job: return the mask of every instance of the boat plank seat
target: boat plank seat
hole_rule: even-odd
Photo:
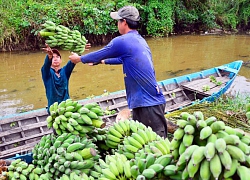
[[[221,70],[231,72],[236,74],[239,72],[237,71],[239,70],[235,69],[225,66],[219,66],[218,69]]]
[[[34,142],[35,144],[45,135],[53,133],[52,129],[48,129],[46,119],[48,115],[46,111],[35,111],[33,112],[28,114],[24,113],[20,115],[13,117],[7,118],[3,120],[0,120],[0,159],[5,158],[9,156],[14,156],[15,154],[19,154],[25,151],[30,150],[34,147]]]
[[[183,103],[179,103],[171,105],[166,105],[165,110],[166,113],[169,112],[176,110],[181,108],[192,104],[192,101],[190,100],[186,100],[186,101],[181,102]]]
[[[20,146],[13,148],[3,151],[0,152],[0,159],[2,159],[15,156],[17,154],[26,154],[32,151],[33,147],[38,143],[39,143],[40,140],[36,140],[38,141],[34,141],[28,144],[26,144],[22,146]]]
[[[190,90],[203,95],[205,96],[209,96],[218,91],[219,88],[220,90],[220,86],[219,86],[214,83],[210,81],[210,78],[203,78],[205,79],[201,79],[191,82],[185,83],[181,85],[183,88],[184,89]],[[222,83],[222,86],[224,86],[227,81],[228,83],[229,78],[227,77],[224,76],[220,77],[216,77],[216,81]],[[205,91],[203,89],[204,85],[205,86],[207,86],[211,89],[207,91]]]

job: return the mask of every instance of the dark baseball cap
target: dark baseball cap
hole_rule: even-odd
[[[61,55],[60,52],[56,49],[52,49],[52,52],[58,55],[58,57],[59,55],[61,59]]]
[[[139,21],[140,19],[139,12],[136,7],[132,6],[126,6],[122,7],[122,8],[117,11],[119,12],[111,12],[110,14],[111,18],[118,20],[121,19],[128,19],[134,21]]]

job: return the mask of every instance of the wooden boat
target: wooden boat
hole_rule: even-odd
[[[166,113],[170,112],[195,103],[200,103],[206,101],[213,101],[222,95],[230,86],[241,68],[243,61],[239,60],[220,66],[194,73],[161,81],[158,82],[166,99]],[[34,145],[38,142],[42,136],[52,133],[52,130],[47,128],[46,116],[48,116],[45,108],[41,109],[35,110],[23,113],[0,118],[0,159],[6,159],[29,154]],[[117,113],[103,116],[103,119],[108,125],[113,123],[118,112],[126,108],[128,108],[127,105],[125,90],[114,92],[104,96],[97,96],[91,99],[85,99],[78,101],[83,104],[93,102],[97,102],[103,110],[115,111]],[[26,155],[26,161],[28,161]]]

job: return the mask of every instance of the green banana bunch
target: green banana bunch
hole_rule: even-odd
[[[114,155],[109,155],[105,156],[105,161],[104,161],[100,159],[99,162],[102,169],[101,170],[102,176],[101,174],[100,179],[105,179],[103,178],[112,179],[118,179],[122,180],[123,179],[130,178],[131,176],[130,163],[127,159],[125,155],[121,154],[120,154],[116,152]]]
[[[21,180],[25,179],[29,179],[39,178],[39,175],[42,174],[43,170],[41,168],[37,167],[36,167],[32,164],[28,164],[20,159],[17,159],[13,161],[12,162],[8,167],[8,175],[9,179],[21,179]]]
[[[85,46],[87,43],[85,36],[81,35],[81,33],[77,30],[70,30],[69,28],[62,25],[57,25],[53,22],[48,20],[43,24],[42,25],[43,29],[39,32],[39,35],[47,39],[44,41],[51,47],[59,47],[63,49],[64,50],[69,50],[78,53],[80,56],[85,50]]]
[[[56,133],[56,134],[60,135],[63,133],[70,133],[84,137],[87,134],[91,134],[94,129],[97,128],[104,128],[107,124],[102,120],[101,116],[103,115],[103,111],[97,103],[89,103],[84,105],[79,103],[78,101],[74,101],[71,99],[67,99],[67,100],[60,102],[61,103],[56,102],[52,104],[49,108],[50,114],[46,119],[48,124],[47,123],[48,128],[52,128],[52,126]]]

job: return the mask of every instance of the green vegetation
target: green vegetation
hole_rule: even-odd
[[[232,31],[245,30],[249,27],[250,13],[250,5],[247,0],[232,0],[228,1],[214,0],[163,0],[165,1],[153,0],[146,1],[140,0],[119,0],[115,1],[109,0],[92,0],[88,1],[82,0],[50,0],[38,1],[30,0],[26,1],[22,0],[12,1],[2,0],[0,3],[1,18],[0,27],[0,49],[4,51],[23,50],[38,49],[45,41],[36,35],[41,28],[41,24],[48,20],[68,27],[71,29],[77,29],[89,39],[92,44],[105,44],[112,38],[117,35],[117,24],[109,17],[109,13],[116,10],[125,5],[134,5],[139,9],[142,18],[140,34],[157,37],[167,36],[171,33],[177,33],[185,31],[193,32],[206,31],[215,28],[219,28]]]

